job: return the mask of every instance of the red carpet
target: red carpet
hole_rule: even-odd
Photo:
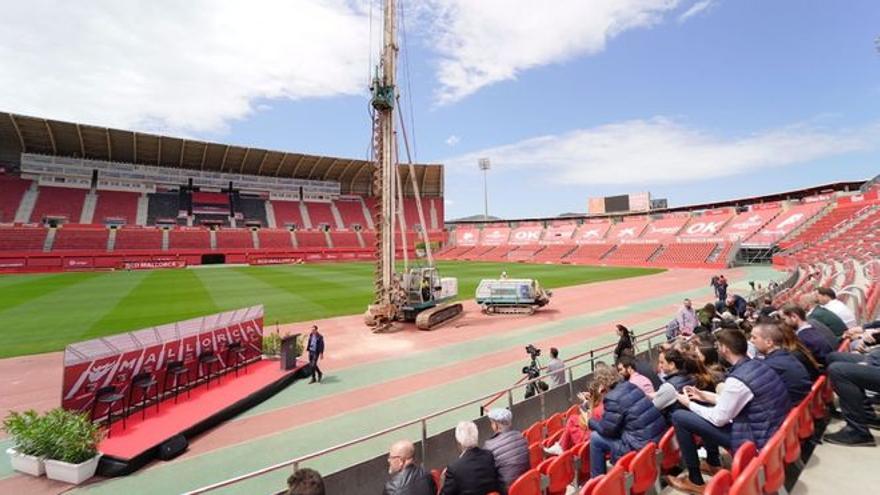
[[[177,405],[171,397],[160,404],[158,414],[154,405],[147,408],[145,419],[141,420],[141,411],[136,412],[127,418],[125,429],[121,420],[114,422],[109,437],[104,439],[99,446],[99,451],[105,455],[121,460],[130,460],[159,445],[169,438],[182,433],[206,421],[214,415],[283,380],[290,379],[297,369],[286,371],[279,370],[279,361],[259,361],[248,366],[246,375],[241,369],[237,378],[233,372],[222,377],[220,382],[212,380],[209,391],[203,382],[191,390],[189,399],[184,391],[179,395]]]

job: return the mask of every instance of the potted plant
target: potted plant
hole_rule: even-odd
[[[95,475],[100,457],[97,446],[101,438],[100,428],[84,413],[78,413],[58,408],[48,412],[45,418],[47,425],[53,432],[54,439],[46,460],[46,474],[48,478],[73,484],[79,484]]]
[[[262,345],[262,351],[264,356],[274,359],[279,358],[281,345],[281,335],[275,332],[269,333],[263,336]]]
[[[47,455],[52,437],[52,433],[46,426],[46,422],[35,410],[29,410],[22,413],[11,411],[3,421],[3,429],[8,433],[13,444],[7,451],[13,469],[34,476],[40,476],[45,473],[44,457]]]

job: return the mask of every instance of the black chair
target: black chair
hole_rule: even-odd
[[[227,372],[232,367],[237,377],[239,368],[243,368],[246,375],[247,371],[247,367],[248,363],[247,358],[247,350],[240,341],[232,341],[227,346],[225,355],[226,367]]]
[[[130,414],[130,410],[133,405],[134,391],[137,390],[140,392],[140,400],[137,405],[141,408],[142,416],[143,420],[145,417],[145,411],[149,404],[155,403],[156,410],[157,414],[159,410],[159,396],[158,383],[152,372],[143,372],[133,376],[129,390],[127,405],[126,416]],[[150,395],[151,388],[153,391],[152,398]]]
[[[174,402],[178,403],[178,395],[180,390],[183,385],[180,383],[182,376],[186,378],[185,390],[187,391],[187,397],[190,398],[190,388],[189,386],[191,381],[188,369],[182,361],[169,361],[166,365],[166,372],[163,381],[163,395],[168,393],[168,385],[169,379],[173,379],[173,384]]]
[[[109,385],[97,389],[93,403],[90,417],[94,422],[94,415],[98,404],[104,404],[107,408],[106,419],[107,435],[109,438],[111,431],[111,426],[113,418],[122,418],[123,422],[123,428],[126,428],[126,416],[123,402],[124,395],[118,391],[117,387],[113,385]],[[119,413],[113,414],[113,408],[118,402],[122,408]]]
[[[216,355],[214,351],[209,350],[201,353],[198,357],[198,372],[200,376],[205,376],[207,389],[210,389],[210,382],[212,377],[216,377],[218,382],[220,381],[222,369],[220,367],[220,358]],[[207,369],[207,374],[203,370],[203,366]],[[215,371],[215,363],[217,368]]]

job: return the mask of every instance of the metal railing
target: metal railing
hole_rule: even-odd
[[[308,454],[284,461],[235,477],[185,492],[186,495],[196,495],[210,492],[262,476],[287,467],[292,467],[294,472],[303,463],[362,444],[385,435],[419,425],[421,430],[421,460],[427,459],[428,421],[453,412],[475,405],[480,403],[480,416],[483,415],[485,401],[491,400],[490,404],[507,395],[508,408],[515,404],[514,396],[515,392],[543,379],[549,375],[543,375],[529,381],[521,379],[511,387],[466,401],[419,418],[401,423],[343,443]],[[609,344],[574,356],[564,361],[567,365],[564,370],[568,378],[569,396],[574,396],[574,368],[589,365],[590,374],[595,369],[595,365],[598,360],[612,355],[615,344]],[[653,343],[665,341],[665,326],[635,336],[640,340],[646,340],[649,352],[653,347]],[[544,394],[536,394],[540,401],[541,417],[547,419],[544,401]]]

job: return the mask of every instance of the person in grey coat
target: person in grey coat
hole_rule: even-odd
[[[393,444],[389,451],[388,461],[390,478],[384,487],[383,495],[436,495],[437,491],[433,478],[430,473],[416,463],[414,459],[415,450],[411,441],[403,440]]]
[[[484,449],[491,451],[495,459],[495,464],[498,470],[501,481],[507,487],[520,476],[530,468],[530,462],[527,442],[520,432],[511,428],[512,422],[512,414],[507,408],[496,408],[489,411],[488,416],[494,435],[484,443]]]

